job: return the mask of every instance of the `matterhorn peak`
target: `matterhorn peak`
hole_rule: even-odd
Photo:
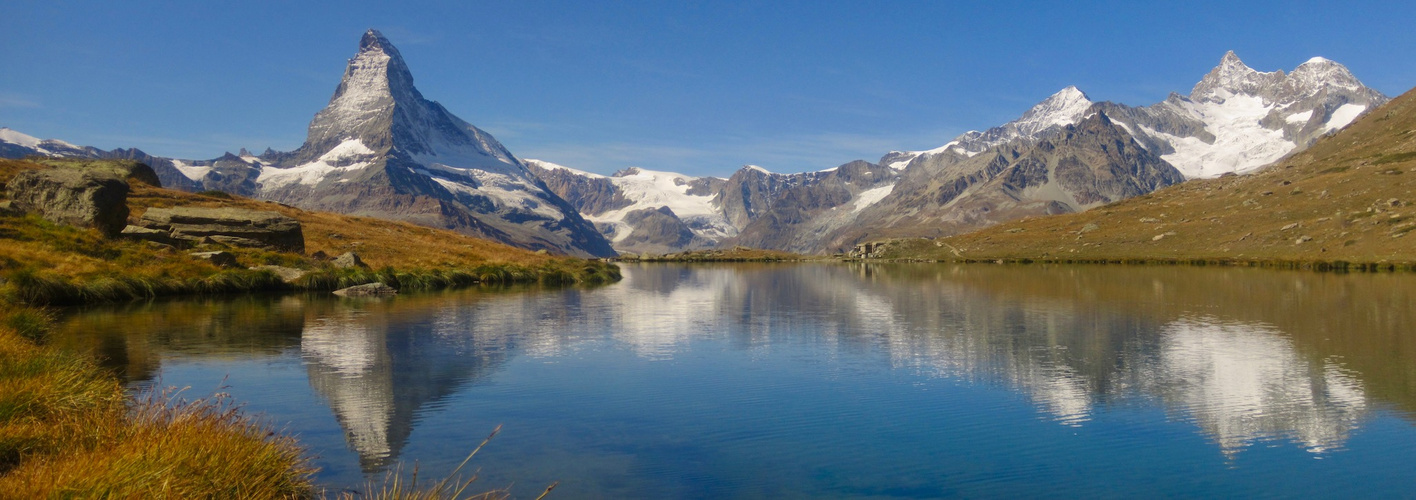
[[[396,48],[378,30],[370,28],[363,36],[360,43],[360,52],[376,51],[383,52],[395,57],[401,57]]]

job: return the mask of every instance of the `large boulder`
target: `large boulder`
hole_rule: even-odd
[[[350,251],[339,256],[332,261],[333,266],[337,268],[351,268],[368,269],[371,267],[363,262],[357,253]]]
[[[81,227],[94,227],[107,236],[116,236],[124,229],[129,212],[126,202],[129,189],[128,183],[117,174],[109,171],[59,168],[25,170],[14,176],[6,185],[6,192],[15,208],[27,212],[37,212],[46,219],[56,223]]]
[[[137,181],[155,187],[162,187],[158,175],[149,165],[133,160],[104,160],[81,158],[41,158],[34,161],[44,165],[60,169],[72,169],[90,172],[109,173],[127,181]]]
[[[276,212],[226,208],[173,207],[148,209],[136,224],[149,229],[167,231],[174,239],[201,242],[208,238],[212,241],[238,247],[261,248],[300,253],[304,252],[304,239],[300,223],[294,219]]]

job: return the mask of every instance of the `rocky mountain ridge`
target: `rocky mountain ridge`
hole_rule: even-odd
[[[1388,99],[1362,84],[1342,64],[1313,57],[1291,72],[1257,72],[1230,52],[1185,96],[1173,94],[1163,102],[1141,108],[1093,100],[1071,85],[1033,106],[1016,120],[982,131],[970,131],[931,151],[889,151],[877,163],[857,162],[819,172],[780,174],[749,166],[736,171],[713,197],[713,206],[735,229],[736,235],[716,240],[719,245],[740,245],[808,253],[842,251],[861,241],[890,236],[939,236],[964,232],[1023,217],[1082,211],[1194,178],[1250,172],[1304,148]],[[613,182],[602,186],[601,198],[616,196]],[[567,168],[554,175],[562,177],[580,175]],[[654,208],[651,203],[639,203],[636,210]],[[870,178],[842,172],[870,173]]]
[[[614,251],[658,253],[737,245],[810,253],[839,251],[865,240],[890,236],[943,236],[1022,217],[1080,211],[1193,178],[1250,172],[1304,148],[1387,100],[1334,61],[1315,57],[1289,72],[1257,72],[1230,52],[1184,96],[1174,93],[1162,102],[1142,107],[1093,100],[1071,85],[1033,106],[1016,120],[982,131],[969,131],[930,151],[890,151],[877,162],[855,161],[824,171],[784,174],[746,165],[724,180],[630,167],[607,177],[537,160],[519,160],[488,134],[459,119],[418,93],[397,49],[372,30],[364,37],[329,105],[312,119],[308,141],[296,152],[241,153],[203,162],[154,158],[138,150],[99,151],[0,130],[0,154],[28,151],[48,154],[130,158],[151,163],[165,184],[187,190],[214,189],[272,199],[298,206],[402,219],[461,231],[523,246],[583,255],[607,255]]]

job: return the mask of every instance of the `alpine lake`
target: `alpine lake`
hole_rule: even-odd
[[[462,473],[478,475],[471,491],[509,487],[517,498],[534,498],[557,480],[549,498],[1321,497],[1410,497],[1416,494],[1416,274],[1346,274],[1211,267],[815,263],[811,264],[621,264],[624,280],[605,286],[478,288],[377,299],[344,299],[330,295],[253,295],[171,300],[65,310],[54,343],[92,352],[136,390],[176,387],[189,399],[225,393],[271,427],[298,437],[320,469],[316,481],[330,492],[359,491],[398,468],[432,482],[448,474],[498,425],[504,426]]]

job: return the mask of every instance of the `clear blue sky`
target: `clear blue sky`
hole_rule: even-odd
[[[630,166],[723,176],[748,162],[783,172],[823,169],[858,158],[874,161],[889,150],[935,148],[963,131],[1001,124],[1066,85],[1077,85],[1092,98],[1146,106],[1174,91],[1184,93],[1231,49],[1258,70],[1291,69],[1314,55],[1342,62],[1367,84],[1393,97],[1416,85],[1416,3],[1410,2],[1101,2],[766,2],[535,2],[345,2],[340,7],[291,2],[84,2],[7,0],[0,7],[0,124],[29,134],[104,148],[137,147],[153,154],[203,160],[240,148],[290,150],[302,144],[309,119],[328,101],[364,29],[378,28],[401,49],[424,95],[497,136],[515,154],[603,173]]]

